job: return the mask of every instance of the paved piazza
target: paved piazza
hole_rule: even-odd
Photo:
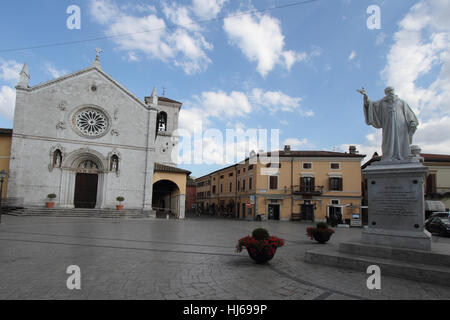
[[[305,237],[306,224],[290,222],[255,222],[202,218],[192,218],[184,221],[168,220],[127,220],[105,219],[21,217],[3,216],[3,223],[0,227],[0,299],[218,299],[450,299],[450,287],[432,285],[390,277],[382,276],[382,290],[368,290],[366,286],[367,275],[364,270],[360,272],[308,264],[303,261],[305,251],[319,245]],[[279,249],[274,259],[268,265],[255,265],[245,252],[235,253],[236,239],[250,234],[253,229],[261,226],[267,228],[271,234],[286,239],[286,246]],[[69,291],[66,286],[67,275],[66,270],[69,265],[78,265],[81,269],[82,290]],[[350,229],[338,228],[329,245],[335,246],[338,241],[358,237],[362,229]],[[449,238],[436,238],[435,241],[450,243]]]

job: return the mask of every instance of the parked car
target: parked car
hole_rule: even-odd
[[[445,213],[448,215],[443,215],[443,213],[434,213],[434,214],[430,216],[430,218],[425,221],[425,228],[431,233],[435,233],[439,235],[450,236],[450,216],[448,212]]]
[[[446,211],[441,211],[443,212],[434,212],[429,216],[427,220],[428,220],[434,217],[439,217],[443,218],[448,219],[450,218],[450,212]]]

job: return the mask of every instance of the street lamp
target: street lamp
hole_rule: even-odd
[[[2,207],[3,186],[4,180],[8,177],[8,173],[4,170],[0,171],[0,222],[1,224]]]

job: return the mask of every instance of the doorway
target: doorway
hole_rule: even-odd
[[[75,208],[86,208],[91,209],[95,208],[97,203],[98,181],[98,174],[92,174],[78,173],[76,176],[76,180],[74,200],[74,204]]]
[[[305,200],[304,204],[301,205],[301,220],[308,221],[313,221],[313,223],[315,218],[314,215],[314,207],[311,203],[311,201]]]
[[[278,204],[269,204],[268,207],[268,219],[271,220],[280,220],[280,205]]]

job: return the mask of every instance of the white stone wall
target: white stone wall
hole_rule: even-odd
[[[100,203],[96,205],[103,208],[116,206],[115,198],[120,195],[125,197],[124,205],[128,208],[142,208],[144,203],[144,190],[148,193],[146,202],[151,202],[152,185],[144,187],[145,181],[153,181],[153,170],[146,170],[146,166],[153,168],[152,161],[161,157],[155,154],[155,140],[156,124],[147,107],[126,92],[95,67],[60,81],[26,89],[18,89],[17,92],[8,193],[8,198],[20,199],[24,206],[44,206],[47,194],[54,193],[58,195],[56,201],[59,205],[69,207],[73,204],[73,196],[75,180],[75,172],[68,170],[72,164],[67,161],[73,158],[75,153],[81,155],[85,149],[95,151],[104,166],[99,183]],[[72,126],[72,114],[82,106],[94,106],[104,111],[110,119],[110,128],[104,136],[97,138],[88,138],[80,135]],[[48,168],[51,164],[51,149],[59,144],[64,150],[63,168]],[[109,172],[108,156],[112,151],[120,154],[119,173]],[[96,85],[96,91],[91,90],[92,85]],[[146,163],[146,155],[150,163]],[[150,135],[147,140],[147,131]]]

